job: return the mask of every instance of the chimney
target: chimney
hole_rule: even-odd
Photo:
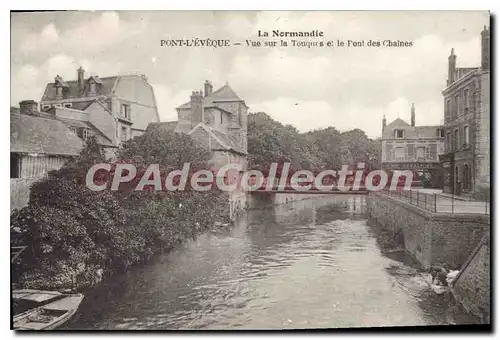
[[[415,125],[415,108],[414,103],[412,103],[411,110],[411,126],[414,127]]]
[[[484,70],[489,70],[490,68],[490,29],[485,26],[484,25],[484,29],[481,33],[481,69]]]
[[[58,74],[54,79],[55,86],[56,90],[56,99],[62,99],[63,97],[62,79]]]
[[[34,115],[38,110],[38,104],[36,101],[32,100],[24,100],[19,103],[20,107],[20,112],[21,114],[30,115]]]
[[[386,127],[386,117],[384,113],[382,121],[383,129]]]
[[[206,80],[204,84],[204,86],[205,94],[204,92],[205,97],[206,97],[212,94],[213,88],[213,86],[209,80]]]
[[[85,70],[80,66],[77,71],[78,75],[78,80],[79,90],[82,91],[84,90],[85,80],[84,76]]]
[[[196,126],[198,123],[203,122],[203,96],[202,91],[193,91],[192,94],[190,98],[191,112],[191,123],[192,127]]]
[[[451,85],[454,81],[455,80],[454,77],[456,66],[456,55],[454,54],[454,50],[452,47],[450,55],[448,59],[449,60],[448,77],[447,85]]]

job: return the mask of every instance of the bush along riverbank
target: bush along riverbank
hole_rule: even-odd
[[[126,186],[117,191],[93,191],[86,187],[85,178],[88,170],[92,165],[105,162],[104,153],[94,139],[90,139],[79,157],[69,162],[62,168],[49,174],[48,178],[36,183],[31,187],[29,205],[19,211],[14,211],[11,217],[11,245],[23,245],[28,247],[13,265],[12,280],[16,287],[24,288],[58,290],[68,289],[79,290],[93,286],[105,277],[124,271],[132,265],[146,262],[156,253],[170,250],[181,242],[190,239],[220,223],[229,223],[229,216],[227,196],[221,191],[132,191]],[[209,152],[195,143],[189,136],[166,131],[151,131],[126,142],[118,152],[118,162],[134,163],[137,168],[146,168],[150,164],[166,164],[170,167],[179,169],[188,161],[195,170],[206,168],[205,160],[210,158]]]

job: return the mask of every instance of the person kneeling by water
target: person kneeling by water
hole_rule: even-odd
[[[438,285],[447,286],[448,286],[448,284],[446,280],[447,271],[442,267],[438,266],[431,266],[429,270],[431,274],[432,279],[432,283],[434,283],[437,277]]]

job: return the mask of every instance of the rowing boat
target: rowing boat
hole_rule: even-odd
[[[14,308],[13,329],[18,330],[53,330],[65,323],[74,315],[83,299],[83,294],[64,294],[59,292],[24,289],[25,290],[17,290],[13,291]]]

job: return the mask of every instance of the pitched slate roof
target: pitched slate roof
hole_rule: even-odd
[[[400,118],[398,118],[383,128],[383,133],[382,137],[385,139],[394,139],[394,130],[399,128],[404,130],[404,139],[427,138],[438,138],[438,134],[437,130],[444,127],[439,125],[433,126],[412,126],[405,121]]]
[[[389,127],[405,126],[409,126],[411,125],[402,119],[398,117],[398,118],[393,121],[389,124],[386,126]]]
[[[146,131],[149,131],[157,129],[162,129],[172,131],[174,131],[176,127],[178,122],[176,121],[169,121],[167,122],[153,122],[149,123],[146,129]]]
[[[93,131],[98,143],[103,146],[115,146],[110,139],[103,134],[97,127],[88,121],[85,121],[74,119],[60,117],[56,118],[61,121],[68,127],[79,128],[83,128],[88,129]]]
[[[203,98],[203,107],[217,107],[217,102],[224,102],[243,101],[232,89],[227,83],[223,86],[215,91],[210,95]],[[177,108],[179,109],[187,109],[191,107],[191,103],[187,102]]]
[[[40,154],[73,156],[78,155],[83,146],[83,141],[66,126],[60,121],[56,119],[15,113],[11,113],[11,120],[10,124],[11,128],[11,152]]]
[[[214,129],[202,123],[200,123],[187,133],[190,135],[195,134],[196,130],[201,129],[205,130],[208,134],[209,138],[215,139],[222,148],[223,150],[232,151],[241,154],[246,155],[247,153],[242,149],[238,145],[237,141],[233,138],[223,132]]]
[[[91,78],[100,80],[100,85],[96,86],[96,93],[93,93],[92,96],[107,95],[111,94],[119,77],[119,76],[106,77],[102,78],[97,78],[94,76],[89,78],[85,81],[85,85],[83,91],[80,91],[78,80],[64,81],[68,88],[65,88],[64,97],[66,99],[83,97],[89,95],[89,91],[90,87],[87,80]],[[56,83],[47,83],[44,93],[41,100],[42,101],[56,100]]]

